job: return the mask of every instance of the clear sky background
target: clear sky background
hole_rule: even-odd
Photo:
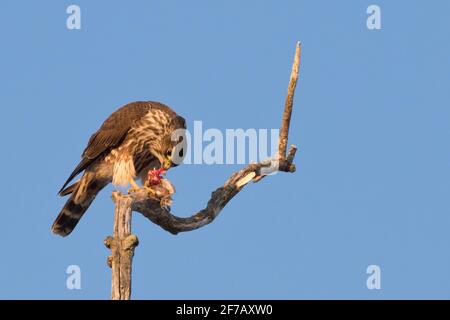
[[[110,199],[111,187],[103,191],[71,235],[64,239],[50,233],[50,227],[65,201],[56,194],[78,161],[88,139],[110,113],[125,103],[138,100],[155,100],[165,102],[186,118],[191,129],[194,120],[202,120],[204,128],[278,128],[297,39],[303,41],[302,63],[291,126],[290,142],[299,145],[296,174],[279,174],[244,189],[212,224],[196,231],[173,236],[136,213],[133,220],[133,231],[140,238],[133,265],[133,297],[139,299],[255,298],[274,299],[329,298],[389,299],[394,298],[450,298],[450,89],[450,46],[450,1],[255,1],[27,1],[0,1],[0,63],[1,153],[0,298],[108,299],[110,295],[110,271],[105,262],[109,253],[102,240],[112,232],[113,205]],[[168,176],[177,188],[173,212],[184,217],[204,207],[212,191],[242,165],[186,165],[175,168]],[[372,3],[382,7],[382,30],[369,31],[366,26],[366,9]],[[82,7],[82,30],[66,29],[66,7],[71,4]],[[381,290],[366,289],[366,267],[373,264],[381,266]],[[81,290],[66,289],[66,268],[73,264],[81,266]]]

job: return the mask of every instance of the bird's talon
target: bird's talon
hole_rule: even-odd
[[[144,188],[145,188],[149,196],[153,198],[157,198],[157,196],[156,191],[149,187],[145,186]]]
[[[131,187],[128,191],[128,194],[135,193],[139,191],[139,188],[132,187],[132,189]]]

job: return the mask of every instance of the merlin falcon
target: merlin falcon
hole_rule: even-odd
[[[139,188],[134,179],[140,178],[144,184],[148,171],[157,168],[162,168],[166,170],[179,164],[183,156],[183,148],[180,148],[180,143],[185,139],[182,133],[186,127],[184,118],[178,115],[170,108],[162,103],[150,101],[146,102],[135,102],[127,104],[111,114],[98,130],[91,136],[80,161],[59,192],[61,196],[71,195],[52,226],[52,232],[65,237],[70,234],[97,195],[107,184],[111,183],[116,186],[127,186],[131,184],[133,188]],[[69,186],[70,182],[82,172],[81,178]]]

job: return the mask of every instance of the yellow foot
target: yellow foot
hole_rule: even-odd
[[[130,183],[132,187],[128,190],[128,194],[134,193],[140,191],[138,190],[144,189],[148,192],[149,196],[150,196],[154,198],[159,198],[157,195],[156,191],[151,188],[147,186],[139,186],[134,180],[130,180]]]
[[[142,187],[133,187],[128,190],[128,194],[139,192],[140,190],[145,189],[148,193],[149,196],[153,198],[159,198],[156,192],[152,189],[148,187],[144,186]]]
[[[138,192],[141,187],[132,179],[131,178],[130,183],[132,187],[128,190],[128,194]]]
[[[128,194],[134,193],[138,192],[140,188],[137,188],[133,187],[129,189],[128,190]]]
[[[149,187],[145,186],[142,188],[145,188],[147,191],[149,195],[150,196],[154,198],[158,198],[156,191]]]

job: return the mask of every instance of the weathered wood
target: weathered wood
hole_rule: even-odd
[[[300,42],[297,42],[295,55],[293,64],[291,74],[290,80],[288,86],[288,91],[285,102],[285,107],[283,115],[282,120],[279,136],[279,149],[278,154],[280,159],[286,157],[286,153],[290,123],[291,116],[293,107],[294,95],[299,73],[300,60],[301,52],[301,46]]]
[[[111,299],[116,300],[129,300],[131,293],[131,283],[132,261],[134,253],[134,249],[138,244],[138,240],[136,236],[131,233],[132,205],[133,199],[129,196],[121,194],[120,192],[114,191],[112,196],[115,206],[113,236],[105,238],[105,245],[111,249],[111,255],[108,259],[108,264],[112,269]]]
[[[175,235],[181,232],[191,231],[202,227],[212,222],[231,199],[242,190],[242,188],[251,181],[257,182],[267,175],[261,175],[261,169],[270,165],[272,159],[267,160],[259,163],[249,165],[240,171],[235,173],[226,181],[224,185],[213,192],[205,208],[194,214],[189,217],[178,217],[160,206],[159,202],[154,200],[148,196],[146,191],[142,189],[132,194],[132,210],[142,214],[154,223],[158,225],[163,229]],[[295,172],[295,166],[286,159],[281,159],[278,171],[291,172]],[[292,145],[289,153],[292,154],[291,160],[293,161],[296,147]],[[248,179],[249,175],[254,178]]]

